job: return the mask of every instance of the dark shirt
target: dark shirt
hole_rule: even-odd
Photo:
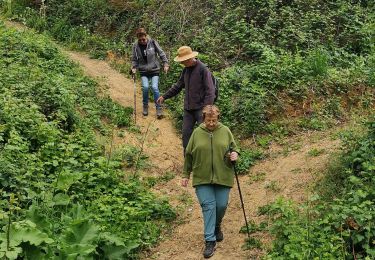
[[[146,63],[147,63],[147,50],[146,52],[147,45],[138,44],[140,48],[142,55],[142,56]]]
[[[184,68],[178,81],[163,95],[164,99],[167,99],[177,95],[183,88],[185,89],[184,106],[184,110],[191,110],[200,109],[207,105],[212,105],[214,101],[215,95],[215,88],[212,80],[211,73],[208,69],[202,69],[202,66],[205,66],[201,61],[197,60],[197,62],[194,66],[190,67]]]

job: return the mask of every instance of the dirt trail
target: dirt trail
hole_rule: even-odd
[[[307,199],[306,189],[324,168],[331,152],[335,149],[337,142],[324,137],[322,133],[310,133],[290,140],[290,145],[298,148],[285,154],[284,148],[274,146],[270,148],[270,158],[260,162],[252,168],[249,175],[240,177],[241,186],[244,198],[245,208],[249,219],[260,221],[257,212],[258,207],[267,204],[280,195],[290,198],[296,201],[303,201]],[[194,189],[190,187],[186,189],[180,187],[179,182],[181,177],[177,176],[166,183],[156,185],[155,190],[168,197],[174,206],[179,206],[180,214],[178,218],[179,225],[176,225],[171,234],[166,234],[160,244],[143,255],[142,259],[202,259],[203,241],[203,222],[200,209],[195,196]],[[149,157],[153,166],[146,175],[160,176],[168,171],[180,174],[183,162],[181,140],[168,115],[162,120],[155,120],[155,107],[150,105],[150,115],[144,118],[141,113],[141,95],[139,83],[137,83],[138,94],[137,106],[137,122],[143,134],[147,131],[144,147],[144,151]],[[223,225],[225,240],[218,245],[215,255],[210,259],[258,259],[263,252],[259,250],[245,251],[242,248],[246,236],[238,232],[244,222],[237,188],[233,187],[231,193],[229,205]],[[87,55],[70,51],[66,52],[71,59],[79,63],[87,75],[97,79],[108,87],[111,98],[120,104],[126,106],[133,106],[133,81],[114,70],[104,61],[90,59]],[[128,135],[123,138],[116,138],[115,143],[117,144],[132,142],[135,136]],[[314,149],[323,152],[317,156],[309,156],[308,152]],[[251,176],[264,176],[251,183]],[[261,234],[257,237],[264,241],[270,240],[265,236]]]
[[[141,134],[126,133],[124,137],[115,137],[115,147],[125,143],[139,144],[139,139],[146,136],[144,144],[144,153],[148,155],[153,166],[142,175],[161,176],[167,172],[174,172],[176,176],[167,182],[157,184],[154,188],[155,191],[168,197],[172,205],[176,206],[179,213],[178,218],[171,233],[166,233],[160,244],[143,254],[142,259],[202,259],[203,241],[203,222],[200,209],[193,188],[182,188],[179,184],[183,161],[181,140],[168,115],[163,120],[156,120],[155,107],[150,104],[149,117],[143,117],[141,113],[141,97],[140,86],[137,82],[137,124],[140,128]],[[262,220],[257,216],[257,210],[259,206],[265,205],[281,195],[297,201],[305,201],[308,195],[306,189],[325,167],[330,155],[336,148],[338,142],[332,140],[323,133],[307,133],[289,140],[285,147],[271,146],[269,152],[270,156],[253,167],[248,175],[239,177],[248,219],[258,222]],[[213,260],[244,259],[259,259],[264,252],[260,250],[245,251],[241,248],[244,244],[245,234],[239,234],[239,230],[244,223],[237,187],[234,187],[231,192],[229,205],[223,223],[224,241],[218,244]],[[70,51],[64,51],[69,58],[80,64],[84,72],[89,76],[98,80],[100,84],[106,86],[112,99],[124,106],[133,106],[133,81],[113,69],[104,61],[90,59],[88,55]],[[258,233],[257,237],[264,242],[270,241],[268,237]],[[308,152],[314,149],[321,152],[313,156]],[[8,26],[20,27],[13,23],[7,23]]]
[[[285,155],[281,147],[271,147],[271,159],[264,160],[252,168],[249,176],[241,176],[240,179],[248,218],[258,222],[257,210],[259,206],[265,205],[281,195],[299,201],[303,201],[307,198],[306,189],[319,172],[323,170],[328,159],[330,153],[338,142],[323,137],[321,132],[301,136],[290,141],[297,149]],[[144,259],[202,259],[203,239],[203,222],[199,206],[192,188],[184,189],[179,186],[179,175],[169,182],[155,186],[161,193],[168,196],[175,206],[179,204],[181,208],[179,219],[183,223],[176,226],[172,234],[167,235],[163,241],[144,256]],[[165,171],[181,172],[182,160],[181,141],[168,116],[162,120],[155,120],[155,109],[151,106],[149,117],[142,117],[139,105],[137,112],[138,123],[143,134],[150,125],[145,143],[145,152],[149,157],[154,167],[149,174],[161,176]],[[233,187],[229,205],[223,225],[225,240],[219,244],[215,254],[211,259],[256,259],[263,253],[259,250],[245,251],[241,248],[244,242],[245,235],[237,233],[244,223],[237,187]],[[107,62],[89,59],[87,55],[72,52],[68,52],[70,58],[78,62],[89,76],[100,79],[108,85],[110,96],[116,101],[125,106],[133,106],[133,82],[109,67]],[[308,152],[314,149],[323,153],[318,156],[309,156]],[[263,176],[260,181],[250,182],[250,176]],[[141,94],[139,90],[137,104],[141,104]],[[261,241],[269,238],[260,236]],[[117,139],[116,143],[127,141]]]

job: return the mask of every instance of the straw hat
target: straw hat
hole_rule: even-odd
[[[178,54],[174,59],[174,61],[179,62],[181,62],[189,59],[192,58],[196,57],[198,54],[198,52],[194,51],[188,46],[183,46],[179,48],[177,52]]]

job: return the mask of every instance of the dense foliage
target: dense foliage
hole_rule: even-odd
[[[46,1],[46,9],[41,9],[40,1],[31,1],[23,0],[3,5],[4,12],[14,16],[41,31],[47,30],[57,39],[69,43],[74,47],[88,49],[96,57],[105,57],[108,50],[128,57],[134,37],[134,31],[139,26],[144,26],[161,44],[172,59],[178,46],[186,44],[190,45],[201,54],[200,58],[214,71],[221,80],[221,95],[218,103],[224,112],[223,117],[224,122],[242,134],[249,135],[270,130],[268,124],[286,115],[297,117],[296,124],[302,129],[321,129],[327,127],[335,121],[344,119],[345,111],[349,111],[352,107],[373,107],[375,78],[375,5],[373,1],[362,0],[352,1],[347,0],[331,1],[316,0],[307,2],[302,0],[282,1],[277,0],[237,1],[212,0],[208,1],[137,1],[127,2],[114,0],[66,1]],[[174,83],[181,70],[174,62],[171,73],[161,79],[161,87],[164,91]],[[179,125],[181,117],[181,98],[168,101]],[[359,91],[363,95],[354,95]]]
[[[269,255],[270,259],[375,259],[375,231],[374,227],[375,219],[375,152],[375,123],[374,118],[368,124],[369,130],[368,134],[360,139],[346,138],[345,150],[337,163],[331,165],[330,173],[323,184],[332,198],[323,200],[317,195],[313,195],[308,203],[301,207],[297,207],[290,201],[281,199],[261,209],[261,213],[269,215],[271,222],[270,232],[276,236],[272,251]]]
[[[145,26],[152,37],[156,38],[172,60],[178,47],[187,44],[200,53],[199,58],[207,64],[220,80],[220,95],[218,103],[222,111],[222,120],[234,131],[253,138],[261,146],[267,146],[271,139],[305,129],[322,130],[346,119],[347,114],[355,107],[367,112],[374,109],[375,65],[375,2],[371,0],[339,0],[335,1],[315,0],[241,0],[237,1],[211,0],[164,1],[152,0],[123,1],[115,0],[92,0],[46,1],[46,9],[40,1],[22,0],[18,1],[4,0],[0,2],[4,15],[18,20],[75,48],[88,50],[94,57],[105,58],[109,52],[128,59],[136,27]],[[337,196],[330,203],[322,201],[317,197],[300,210],[287,201],[281,200],[263,209],[274,223],[271,230],[276,238],[270,257],[278,259],[305,259],[374,258],[374,124],[371,122],[369,136],[348,143],[348,149],[336,169],[332,188]],[[21,108],[28,113],[19,117],[11,116],[9,120],[17,119],[29,125],[18,132],[1,130],[0,143],[7,144],[4,140],[12,140],[6,153],[14,153],[23,166],[15,167],[6,156],[0,157],[4,172],[19,171],[28,167],[40,169],[39,150],[55,140],[79,140],[82,136],[77,125],[87,124],[99,127],[100,110],[80,104],[96,120],[84,121],[71,109],[78,98],[58,92],[54,97],[55,86],[51,90],[43,89],[51,98],[52,104],[61,110],[49,112],[48,102],[26,95],[40,88],[25,89],[21,83],[15,96],[15,88],[1,92],[3,97],[14,105],[6,109],[14,113]],[[88,201],[80,200],[87,197],[72,184],[67,190],[71,199],[98,214],[97,221],[103,225],[115,216],[109,203],[104,203],[110,210],[92,207],[96,192]],[[68,204],[63,218],[45,210],[52,221],[58,217],[68,221],[52,227],[61,238],[59,246],[40,233],[38,243],[45,248],[64,248],[66,235],[60,225],[71,225],[67,216],[78,215],[79,207]],[[60,172],[62,161],[70,169],[80,165],[67,159],[74,149],[64,145],[49,154],[59,153],[53,160],[47,158],[49,170]],[[87,171],[98,171],[102,183],[103,172],[108,171],[115,175],[115,169],[103,167],[103,157],[86,166],[76,181],[83,187],[81,180]],[[164,91],[175,82],[181,71],[180,65],[172,62],[171,72],[161,78],[161,87]],[[179,126],[182,116],[181,96],[167,102]],[[263,155],[253,151],[246,151],[239,167],[241,172]],[[55,188],[47,197],[53,202],[66,198],[57,187],[60,181],[50,180],[48,175],[47,183]],[[152,201],[138,195],[141,203],[150,202],[152,210],[141,213],[147,221],[152,214],[163,215]],[[138,242],[127,244],[128,251],[140,244],[141,238],[155,236],[133,232]],[[33,117],[40,123],[31,124],[27,119],[28,115],[39,112],[39,107],[45,109],[45,114]],[[7,191],[4,196],[10,201],[10,212],[16,212],[16,201]],[[14,147],[31,150],[32,159],[22,157]],[[104,239],[99,241],[95,252],[107,252],[103,245],[113,244]],[[135,183],[124,188],[143,194]],[[25,106],[25,102],[18,102],[19,95],[37,106]],[[27,179],[38,175],[22,174],[23,182],[32,185]],[[27,227],[31,229],[33,224],[22,222],[12,228]],[[70,135],[62,139],[53,126]],[[126,210],[130,216],[137,213],[131,205]],[[89,145],[79,146],[90,158],[93,154],[85,150]],[[85,134],[83,140],[92,144],[90,135]],[[38,51],[27,54],[33,57],[39,55]],[[95,192],[106,190],[95,185]],[[11,65],[14,58],[4,57]],[[91,86],[90,81],[85,80],[83,86]],[[270,134],[259,139],[258,133]],[[107,196],[117,196],[119,189]],[[27,216],[34,215],[32,206]],[[88,90],[77,83],[80,90]],[[108,182],[104,185],[112,185],[112,178]],[[42,84],[35,79],[32,84]],[[105,195],[101,200],[109,201]],[[64,103],[58,103],[63,96]],[[26,136],[29,143],[23,143]],[[56,74],[52,79],[58,81]],[[49,55],[43,51],[41,55]]]
[[[166,202],[156,198],[135,179],[124,180],[124,173],[121,168],[121,161],[109,159],[103,153],[104,147],[99,146],[96,142],[95,132],[107,132],[102,120],[121,126],[130,126],[132,109],[122,107],[112,102],[105,94],[100,92],[97,83],[84,76],[77,66],[67,59],[48,38],[32,33],[21,33],[5,28],[4,24],[0,24],[0,232],[0,258],[11,259],[110,259],[128,259],[134,257],[136,252],[148,245],[155,242],[159,234],[160,226],[156,221],[174,218],[174,213]]]

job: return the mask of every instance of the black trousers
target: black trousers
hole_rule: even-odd
[[[191,135],[194,129],[194,127],[197,122],[198,126],[203,121],[202,116],[202,109],[199,109],[195,110],[184,110],[183,120],[182,133],[182,139],[183,143],[184,153],[185,155],[185,150],[188,144]]]

